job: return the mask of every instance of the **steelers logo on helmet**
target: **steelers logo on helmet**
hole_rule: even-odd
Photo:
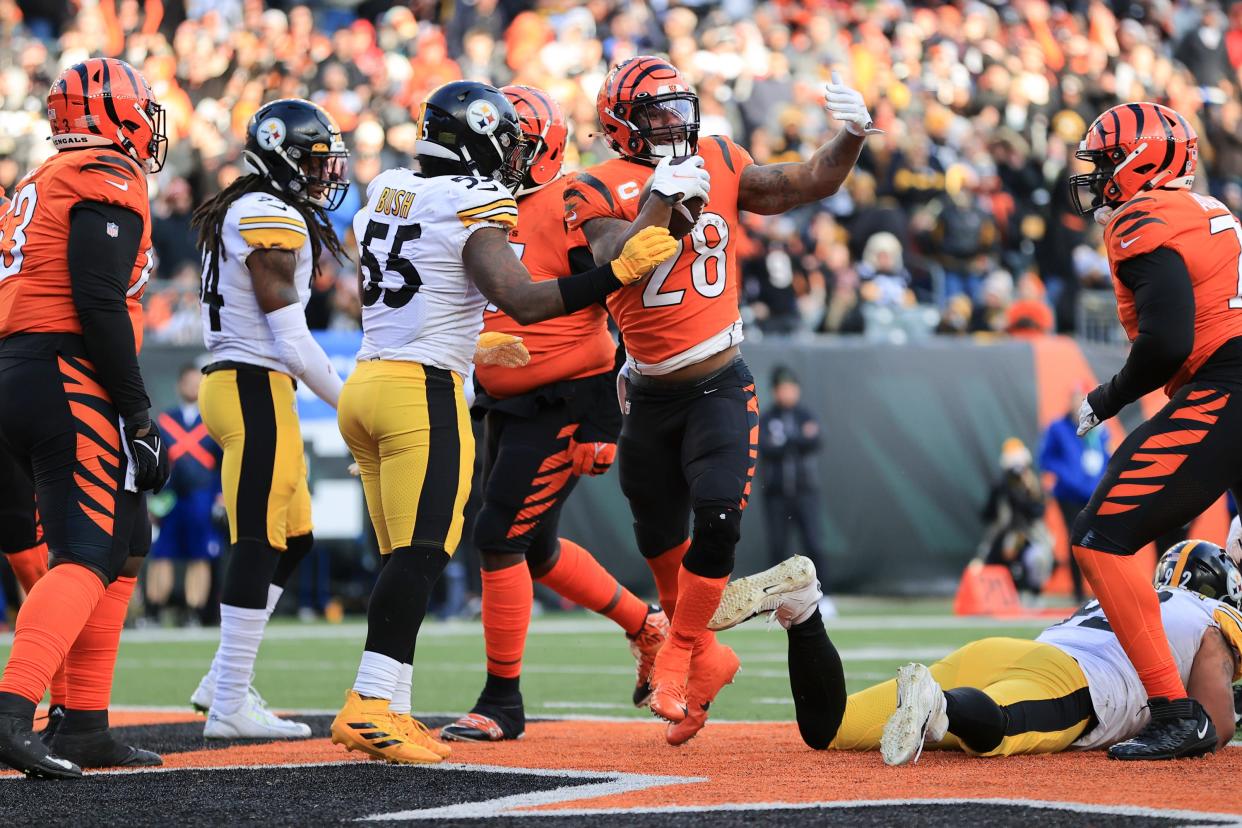
[[[268,150],[274,150],[282,145],[287,133],[285,125],[281,119],[275,117],[266,119],[257,126],[256,133],[256,138],[261,147]]]
[[[490,101],[483,99],[477,99],[471,103],[467,109],[466,119],[470,127],[474,132],[484,135],[490,135],[494,133],[500,124],[500,115],[495,105]]]

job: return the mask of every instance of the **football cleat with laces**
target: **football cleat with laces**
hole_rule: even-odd
[[[345,704],[331,725],[331,742],[346,747],[347,751],[360,751],[369,756],[396,764],[434,764],[442,761],[442,756],[428,748],[411,740],[406,731],[406,725],[388,710],[389,700],[364,698],[351,689],[346,695]]]
[[[691,661],[690,674],[686,689],[687,712],[683,721],[667,726],[666,739],[670,745],[678,746],[690,740],[705,726],[710,705],[721,689],[733,681],[740,668],[740,660],[731,648],[714,640],[710,645],[694,652]]]
[[[519,698],[516,704],[501,705],[480,700],[474,707],[472,711],[451,724],[443,726],[440,731],[440,739],[447,741],[493,742],[515,740],[524,738],[525,722],[523,706]]]
[[[633,703],[636,708],[647,706],[651,694],[650,675],[657,654],[668,636],[669,620],[663,610],[658,605],[650,605],[643,626],[634,636],[627,636],[631,653],[636,661],[637,679],[632,698]]]
[[[305,739],[311,736],[311,728],[303,723],[279,718],[266,707],[256,693],[248,693],[239,709],[232,714],[222,714],[214,707],[209,711],[204,730],[204,737],[208,739]]]
[[[436,754],[442,759],[448,759],[452,752],[450,747],[435,739],[429,728],[423,723],[408,713],[393,713],[394,718],[402,725],[407,740]]]
[[[897,678],[897,708],[884,726],[881,739],[881,751],[884,762],[892,767],[918,761],[925,744],[937,742],[943,739],[948,729],[947,703],[942,689],[924,665],[912,663],[899,668]]]
[[[1149,699],[1150,721],[1140,733],[1130,739],[1111,746],[1108,751],[1110,758],[1121,760],[1157,760],[1203,756],[1217,750],[1217,735],[1214,725],[1199,702],[1190,698],[1173,700],[1158,697]]]
[[[814,565],[810,559],[803,556],[794,556],[762,572],[729,582],[722,595],[720,602],[707,628],[714,631],[729,629],[761,614],[771,613],[773,619],[787,629],[811,616],[822,596]]]

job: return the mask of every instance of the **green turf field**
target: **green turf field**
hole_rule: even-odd
[[[607,621],[585,613],[559,613],[534,620],[524,665],[523,688],[528,716],[648,716],[629,705],[634,665],[622,634]],[[1048,621],[1004,623],[952,617],[945,601],[846,599],[839,602],[841,614],[828,628],[843,657],[851,691],[893,676],[898,665],[911,661],[931,662],[968,641],[992,635],[1032,638]],[[274,622],[258,658],[256,685],[275,708],[304,710],[336,708],[353,677],[366,631],[361,621],[352,620],[340,625]],[[216,645],[217,630],[127,630],[120,651],[114,703],[120,705],[183,706],[210,661]],[[415,662],[414,702],[417,711],[454,713],[468,710],[481,687],[485,662],[481,628],[477,622],[429,622],[423,626]],[[744,665],[736,683],[719,696],[712,713],[721,719],[792,719],[786,666],[786,638],[783,630],[757,619],[721,635],[738,652]],[[7,657],[8,639],[0,639],[0,661]]]

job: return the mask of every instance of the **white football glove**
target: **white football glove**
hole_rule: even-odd
[[[841,83],[838,72],[832,71],[832,82],[825,85],[825,97],[824,108],[835,120],[843,122],[845,129],[852,134],[860,137],[873,134],[882,134],[883,130],[875,128],[862,95],[857,91]]]
[[[1077,429],[1077,436],[1082,437],[1099,424],[1100,420],[1092,408],[1088,399],[1084,398],[1078,413],[1079,421]]]
[[[700,156],[693,156],[678,163],[674,163],[672,158],[666,157],[660,160],[651,177],[651,191],[672,203],[677,203],[694,198],[701,198],[704,202],[708,202],[710,191],[710,174],[704,167],[705,161]]]

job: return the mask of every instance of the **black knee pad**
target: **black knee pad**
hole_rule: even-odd
[[[1081,547],[1110,554],[1131,555],[1146,543],[1140,544],[1132,543],[1128,544],[1106,536],[1100,530],[1097,517],[1084,509],[1074,520],[1070,534],[1070,542],[1073,547]]]
[[[741,512],[735,508],[715,506],[700,506],[695,509],[692,542],[683,562],[687,570],[703,577],[716,578],[728,576],[733,570],[735,548],[740,538]]]

